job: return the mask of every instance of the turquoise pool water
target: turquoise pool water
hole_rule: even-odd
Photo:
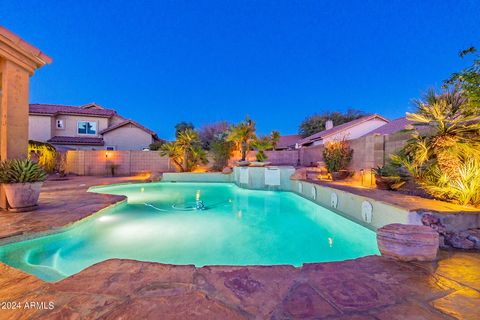
[[[103,211],[99,214],[76,224],[71,228],[61,233],[11,244],[0,247],[0,261],[35,275],[47,281],[55,281],[76,273],[93,264],[111,258],[122,258],[175,264],[216,265],[254,265],[287,264],[299,266],[306,262],[319,262],[344,260],[378,253],[374,232],[293,193],[268,191],[252,191],[239,188],[232,184],[166,183],[111,186],[93,189],[94,192],[128,195],[128,202]],[[204,210],[196,210],[197,199],[203,202]]]

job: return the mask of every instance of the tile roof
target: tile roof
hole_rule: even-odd
[[[289,147],[294,147],[297,142],[301,139],[301,136],[299,135],[283,135],[282,137],[281,135],[277,145],[277,149],[285,149]]]
[[[373,114],[371,115],[365,116],[349,122],[339,125],[333,127],[333,128],[316,133],[303,139],[298,142],[301,145],[311,143],[311,142],[324,139],[326,137],[333,135],[350,128],[365,122],[372,120],[376,118],[383,120],[388,123],[389,120],[377,114]]]
[[[415,123],[413,121],[409,120],[407,120],[405,116],[401,118],[395,119],[384,125],[370,132],[370,134],[377,134],[386,135],[393,134],[402,130],[404,130],[407,125]]]
[[[88,145],[103,146],[104,142],[103,138],[97,137],[79,137],[59,136],[55,136],[50,139],[46,142],[53,144],[68,145]]]
[[[129,124],[131,124],[137,127],[150,134],[156,138],[158,139],[156,133],[149,129],[143,126],[137,122],[133,120],[129,119],[126,119],[126,120],[115,125],[113,125],[99,132],[99,134],[104,134],[126,125]]]
[[[100,117],[110,117],[116,114],[116,111],[109,109],[88,108],[84,108],[84,106],[71,106],[67,105],[47,104],[29,104],[29,110],[30,114],[58,115],[59,114],[85,115]]]

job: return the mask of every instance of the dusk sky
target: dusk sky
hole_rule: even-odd
[[[0,23],[52,57],[53,63],[37,71],[31,82],[30,102],[77,105],[95,102],[105,107],[115,109],[122,115],[135,120],[155,131],[163,138],[173,138],[175,124],[183,120],[193,122],[196,127],[219,120],[238,122],[248,114],[257,121],[257,128],[264,133],[277,129],[284,134],[297,133],[299,123],[310,114],[353,108],[380,114],[392,119],[403,116],[406,111],[412,110],[411,101],[431,86],[437,86],[453,72],[467,66],[470,61],[458,58],[458,52],[467,47],[480,44],[480,1],[228,1],[21,1],[0,1]]]

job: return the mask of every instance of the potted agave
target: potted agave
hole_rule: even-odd
[[[408,176],[404,174],[398,169],[391,165],[384,165],[386,166],[374,168],[373,171],[375,175],[375,180],[377,189],[386,190],[397,190],[401,188],[408,180]]]
[[[10,211],[26,211],[34,209],[37,205],[41,187],[43,183],[47,178],[47,174],[43,168],[36,163],[26,159],[20,160],[15,159],[11,160],[7,160],[0,163],[0,184],[1,182],[6,195]]]

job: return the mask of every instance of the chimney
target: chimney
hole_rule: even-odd
[[[328,130],[333,128],[333,121],[331,120],[327,120],[325,124],[325,130]]]

